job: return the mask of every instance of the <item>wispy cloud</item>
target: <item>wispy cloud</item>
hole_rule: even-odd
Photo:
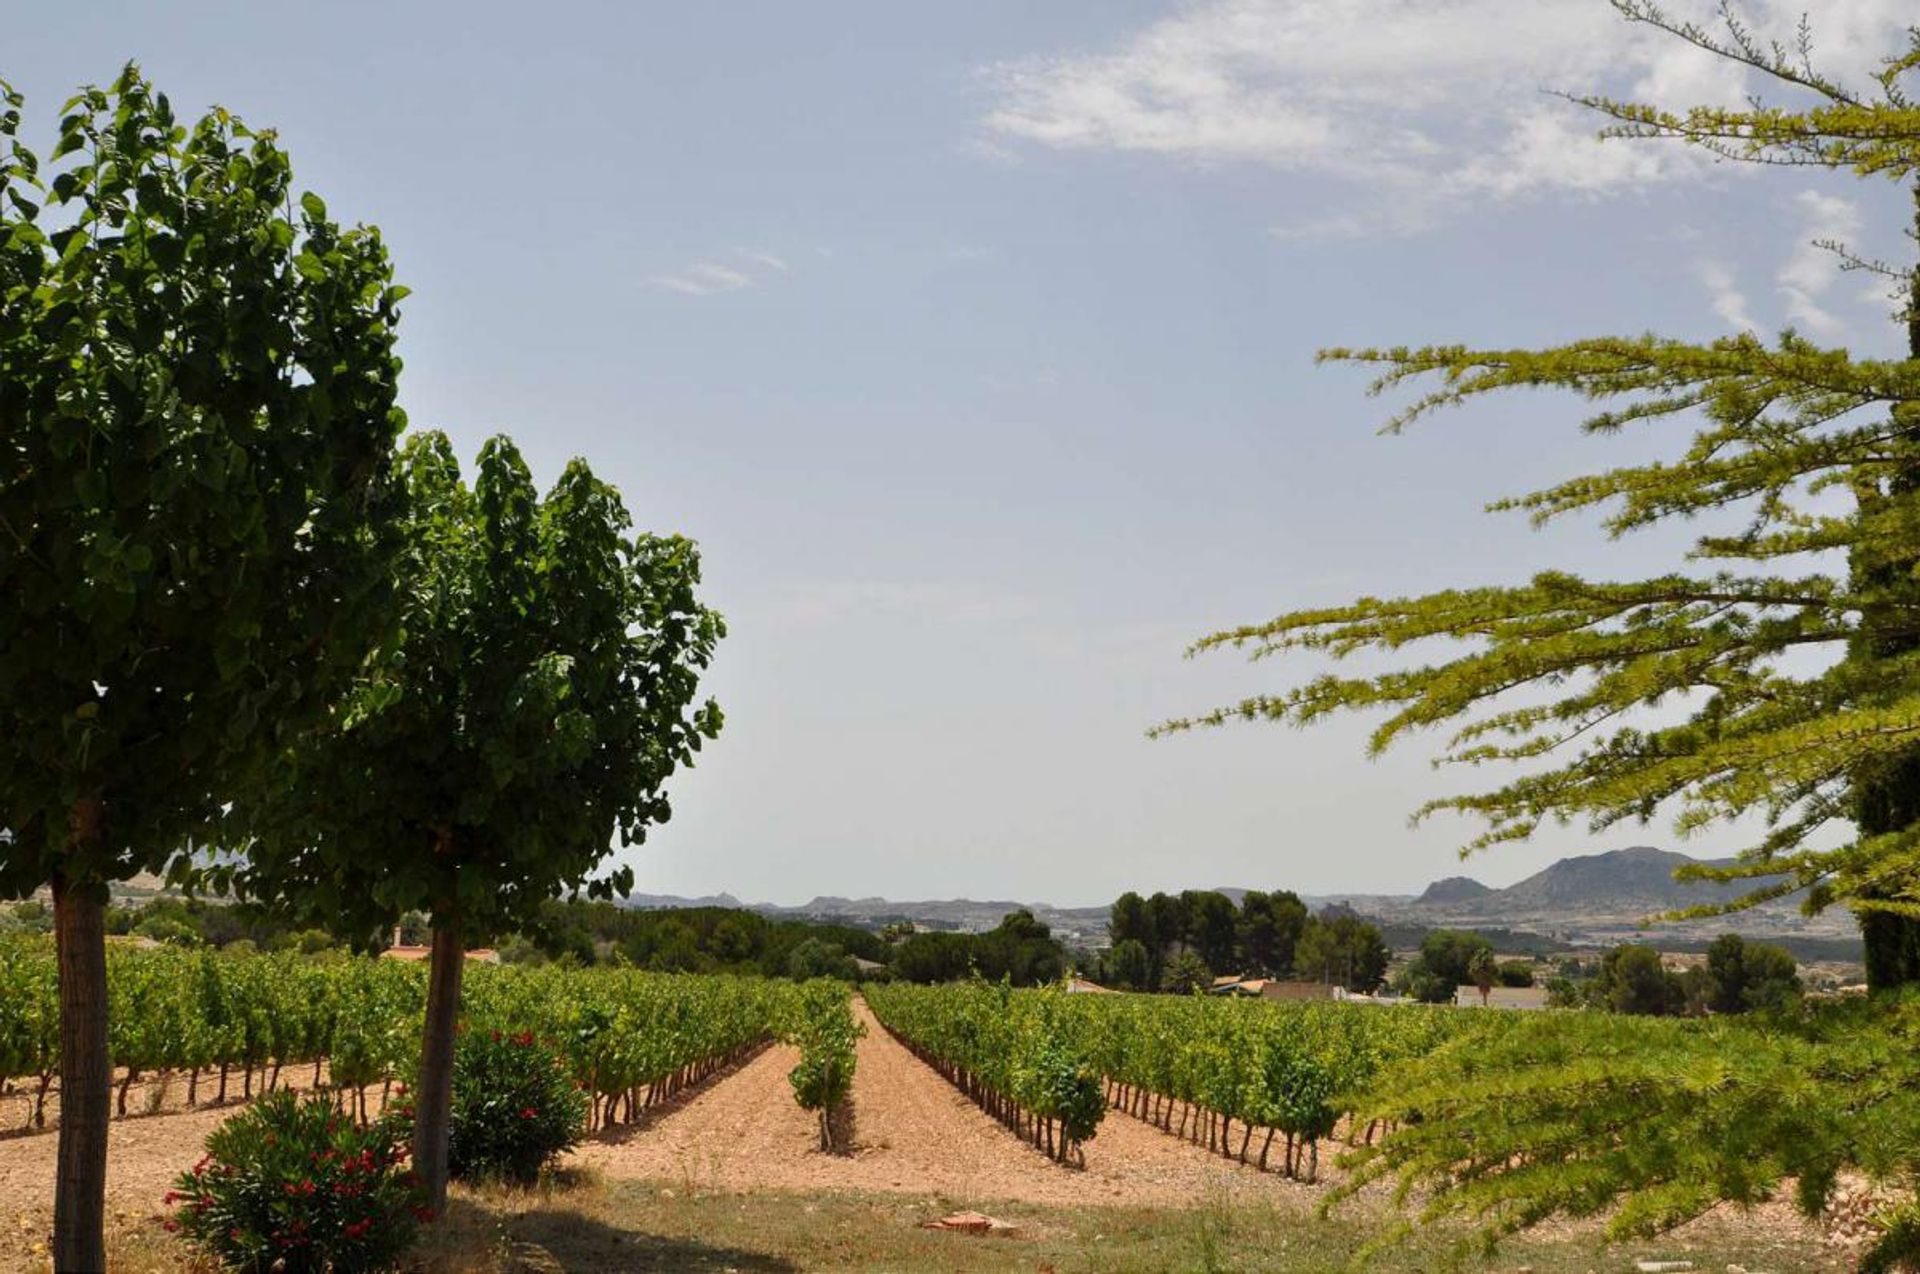
[[[1140,152],[1201,164],[1255,164],[1352,183],[1365,196],[1358,211],[1335,210],[1281,233],[1342,235],[1412,230],[1468,203],[1553,193],[1595,196],[1708,173],[1711,164],[1689,148],[1597,142],[1594,119],[1544,89],[1605,92],[1680,104],[1739,104],[1749,84],[1739,68],[1619,16],[1597,0],[1198,0],[1127,35],[1110,51],[1020,60],[986,68],[996,101],[982,121],[989,143],[1061,151]],[[1823,63],[1853,74],[1897,43],[1909,0],[1825,0],[1813,17]],[[1743,8],[1762,37],[1792,32],[1805,0],[1756,0]],[[1712,21],[1705,0],[1676,0],[1675,15]]]
[[[1861,226],[1861,211],[1852,200],[1806,189],[1795,199],[1803,217],[1802,238],[1778,273],[1777,280],[1789,320],[1822,340],[1836,340],[1845,334],[1848,325],[1828,308],[1824,300],[1839,276],[1833,256],[1818,244],[1856,240]]]
[[[704,296],[741,290],[761,283],[775,276],[789,273],[789,267],[783,259],[771,253],[756,249],[737,248],[720,257],[699,260],[673,274],[656,276],[651,280],[654,286],[686,296]]]
[[[1699,277],[1708,290],[1714,312],[1730,326],[1743,331],[1758,331],[1760,326],[1752,317],[1744,294],[1737,284],[1732,272],[1723,261],[1708,259],[1701,262],[1698,268]]]

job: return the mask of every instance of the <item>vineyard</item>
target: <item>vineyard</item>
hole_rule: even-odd
[[[126,1116],[128,1090],[144,1077],[186,1081],[187,1104],[247,1097],[279,1087],[283,1068],[312,1066],[311,1084],[326,1080],[365,1117],[367,1087],[410,1080],[417,1067],[427,982],[422,966],[367,958],[314,959],[290,954],[232,956],[164,947],[114,950],[109,963],[112,1062],[119,1069],[117,1115]],[[803,1071],[822,1078],[794,1085],[804,1106],[824,1110],[844,1098],[853,1070],[854,1027],[844,986],[832,983],[794,984],[736,977],[654,974],[623,970],[514,969],[479,966],[468,976],[466,1028],[532,1034],[557,1046],[577,1083],[591,1095],[589,1128],[634,1122],[648,1107],[672,1098],[776,1037],[800,1046]],[[0,1090],[18,1096],[24,1125],[43,1128],[58,1065],[54,953],[45,941],[15,940],[0,945]]]
[[[1548,1200],[1574,1216],[1612,1210],[1620,1237],[1651,1229],[1644,1209],[1618,1207],[1680,1163],[1717,1193],[1762,1204],[1790,1180],[1829,1185],[1851,1152],[1817,1133],[1845,1110],[1871,1108],[1894,1157],[1920,1119],[1920,1086],[1858,1007],[1807,1015],[1797,1034],[1749,1020],[1647,1021],[1594,1013],[1518,1014],[1173,996],[1079,995],[974,980],[934,986],[871,983],[856,994],[842,982],[477,964],[468,971],[460,1030],[538,1039],[584,1096],[578,1134],[609,1132],[587,1162],[637,1161],[643,1174],[678,1174],[674,1149],[638,1150],[681,1110],[746,1121],[755,1136],[733,1182],[813,1184],[826,1151],[855,1166],[876,1142],[852,1131],[871,1112],[884,1145],[890,1116],[874,1092],[854,1098],[870,1031],[888,1040],[886,1097],[925,1080],[990,1117],[965,1153],[998,1183],[1019,1175],[1047,1200],[1133,1189],[1154,1193],[1179,1154],[1253,1180],[1320,1182],[1337,1141],[1345,1166],[1316,1197],[1341,1202],[1371,1182],[1431,1178],[1463,1160],[1462,1135],[1473,1140],[1469,1176],[1430,1191],[1430,1213],[1506,1228]],[[162,1102],[129,1105],[130,1090],[183,1097],[187,1110],[247,1100],[288,1087],[322,1090],[361,1124],[388,1107],[388,1093],[416,1078],[427,987],[423,965],[371,958],[115,946],[109,964],[116,1115],[157,1113]],[[0,940],[0,1126],[15,1139],[52,1125],[58,1072],[53,950],[43,938]],[[1656,1155],[1609,1163],[1606,1177],[1582,1175],[1619,1129],[1632,1126]],[[922,1187],[937,1189],[949,1144],[923,1134]],[[902,1173],[883,1160],[849,1179],[892,1186]],[[725,1123],[708,1155],[732,1155],[742,1125]],[[1567,1130],[1550,1151],[1529,1141],[1542,1122]],[[1672,1218],[1685,1220],[1695,1199],[1660,1195]],[[1778,1104],[1772,1095],[1795,1074],[1800,1100]],[[812,1137],[790,1121],[804,1111]]]
[[[1389,1013],[1339,1004],[1291,1004],[1183,997],[1073,996],[974,983],[929,988],[902,986],[868,988],[868,1001],[882,1023],[986,1110],[1057,1158],[1085,1161],[1083,1143],[1094,1137],[1106,1108],[1118,1109],[1221,1154],[1268,1168],[1274,1141],[1281,1140],[1280,1170],[1288,1177],[1317,1175],[1320,1142],[1367,1100],[1385,1071],[1428,1054],[1472,1023],[1485,1032],[1507,1030],[1513,1018],[1465,1018],[1449,1011],[1409,1008]],[[1372,1120],[1349,1133],[1369,1143],[1380,1129]]]

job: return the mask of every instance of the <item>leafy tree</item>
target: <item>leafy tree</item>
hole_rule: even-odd
[[[1237,915],[1233,902],[1224,895],[1214,891],[1185,891],[1180,897],[1187,920],[1188,941],[1194,950],[1209,967],[1221,971],[1229,970],[1235,961],[1237,941],[1236,927]]]
[[[470,490],[445,437],[429,433],[412,438],[401,457],[408,499],[403,634],[364,674],[322,729],[297,741],[279,757],[272,791],[237,807],[234,822],[249,855],[219,872],[245,893],[357,935],[376,935],[413,907],[432,916],[431,973],[416,1108],[417,1167],[436,1208],[444,1200],[454,1032],[466,946],[536,922],[548,899],[578,891],[603,899],[631,888],[630,867],[592,879],[615,839],[632,846],[671,814],[663,785],[721,726],[717,705],[695,703],[698,681],[725,629],[695,597],[699,561],[691,543],[677,537],[629,536],[631,521],[616,492],[575,459],[543,501],[513,444],[499,437],[484,445]]]
[[[1491,990],[1498,980],[1498,969],[1497,962],[1490,948],[1474,952],[1467,969],[1469,981],[1477,988],[1483,1005],[1489,1002]]]
[[[101,1269],[108,1112],[104,917],[108,882],[168,867],[188,844],[207,841],[222,808],[252,777],[261,753],[318,713],[388,629],[392,446],[401,428],[394,335],[400,297],[377,231],[337,227],[318,195],[293,196],[290,163],[274,138],[217,109],[188,128],[131,64],[108,90],[86,89],[67,104],[47,171],[18,139],[22,97],[0,83],[0,898],[52,885],[61,960],[61,1086],[54,1261],[58,1269]]]
[[[1250,971],[1271,975],[1283,975],[1292,971],[1295,949],[1308,916],[1307,908],[1293,891],[1266,892],[1249,890],[1242,899],[1237,926],[1239,949]]]
[[[1533,963],[1525,960],[1508,960],[1499,963],[1497,971],[1498,982],[1502,986],[1512,988],[1527,988],[1535,986],[1536,978]]]
[[[1213,975],[1212,971],[1206,963],[1196,952],[1183,950],[1170,958],[1164,964],[1160,986],[1161,990],[1177,994],[1190,994],[1197,990],[1203,990],[1210,986]]]
[[[1306,924],[1296,950],[1294,963],[1296,974],[1302,978],[1340,984],[1355,992],[1368,993],[1380,985],[1391,957],[1378,929],[1350,914],[1313,916]]]
[[[1920,535],[1920,318],[1914,265],[1886,265],[1840,247],[1841,262],[1886,277],[1909,345],[1904,358],[1864,358],[1787,330],[1771,343],[1749,332],[1700,343],[1651,336],[1592,338],[1542,350],[1441,346],[1327,350],[1322,357],[1376,369],[1376,391],[1423,387],[1386,425],[1396,432],[1444,409],[1512,390],[1562,389],[1600,405],[1585,423],[1590,433],[1679,429],[1664,458],[1585,475],[1495,505],[1543,521],[1595,512],[1613,536],[1698,518],[1690,553],[1668,573],[1645,579],[1589,579],[1554,570],[1517,585],[1494,584],[1300,610],[1202,639],[1196,649],[1242,648],[1258,658],[1300,649],[1342,658],[1441,642],[1449,653],[1358,676],[1325,675],[1284,693],[1259,695],[1162,729],[1244,720],[1311,722],[1343,710],[1381,711],[1370,745],[1377,753],[1420,727],[1451,726],[1448,761],[1522,763],[1523,773],[1500,786],[1429,802],[1486,820],[1473,848],[1525,839],[1544,823],[1578,820],[1599,828],[1672,810],[1682,831],[1753,815],[1769,830],[1734,866],[1694,874],[1756,881],[1747,903],[1807,888],[1812,907],[1844,903],[1861,914],[1871,986],[1920,981]],[[1649,0],[1613,0],[1618,11],[1760,75],[1805,104],[1676,109],[1588,97],[1615,137],[1679,140],[1727,160],[1841,171],[1915,186],[1920,173],[1920,109],[1905,86],[1920,65],[1920,32],[1861,85],[1820,72],[1805,31],[1798,47],[1768,46],[1728,14],[1724,35],[1670,19]]]
[[[1781,1007],[1798,998],[1801,988],[1796,963],[1790,953],[1774,945],[1746,942],[1741,936],[1729,933],[1717,938],[1709,947],[1706,960],[1705,1007],[1717,1013],[1735,1013]]]
[[[1108,978],[1118,986],[1135,990],[1151,990],[1154,984],[1151,979],[1151,962],[1147,949],[1137,938],[1127,938],[1114,943],[1107,962]]]
[[[1158,941],[1154,925],[1154,916],[1145,899],[1136,892],[1128,891],[1119,896],[1111,908],[1109,922],[1109,939],[1114,944],[1130,940],[1140,943],[1143,948],[1152,949],[1157,947]]]
[[[1426,1003],[1451,1003],[1460,985],[1477,984],[1475,965],[1481,959],[1492,960],[1492,946],[1484,937],[1470,932],[1440,929],[1431,931],[1423,937],[1419,952],[1403,974],[1401,982],[1407,994]]]
[[[788,977],[802,981],[817,978],[830,978],[848,982],[859,981],[859,970],[853,959],[837,946],[816,938],[808,938],[793,948],[789,954],[786,971]]]
[[[1679,976],[1667,970],[1657,949],[1641,944],[1622,944],[1609,950],[1603,958],[1600,971],[1590,992],[1593,1003],[1618,1013],[1659,1016],[1676,1015],[1684,1010],[1687,997]]]

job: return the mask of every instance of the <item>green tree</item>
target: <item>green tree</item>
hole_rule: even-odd
[[[1793,955],[1778,946],[1749,942],[1732,933],[1720,936],[1709,946],[1705,968],[1707,981],[1704,1006],[1716,1013],[1737,1013],[1781,1007],[1797,999],[1802,988]]]
[[[1687,997],[1679,976],[1666,969],[1658,950],[1642,944],[1623,944],[1610,949],[1604,957],[1592,994],[1595,1003],[1619,1013],[1660,1016],[1675,1015],[1684,1009]]]
[[[1483,1006],[1488,1003],[1491,991],[1499,979],[1498,964],[1490,947],[1474,953],[1467,967],[1468,979],[1478,992]]]
[[[834,944],[810,937],[797,944],[789,953],[785,972],[788,977],[801,981],[819,978],[832,978],[847,982],[858,982],[859,971],[852,958]]]
[[[1479,983],[1474,970],[1480,960],[1492,961],[1492,946],[1485,938],[1470,932],[1440,929],[1429,932],[1423,937],[1419,953],[1409,965],[1402,980],[1407,994],[1426,1003],[1452,1003],[1459,987]]]
[[[1444,759],[1472,764],[1519,762],[1521,774],[1500,786],[1428,803],[1486,820],[1473,848],[1524,840],[1543,824],[1580,820],[1598,829],[1671,810],[1683,831],[1753,815],[1768,829],[1734,866],[1694,874],[1757,881],[1748,902],[1808,888],[1811,906],[1848,905],[1861,914],[1871,986],[1920,981],[1920,535],[1920,306],[1915,305],[1916,266],[1887,266],[1840,248],[1842,262],[1886,276],[1909,344],[1904,358],[1864,358],[1786,330],[1772,343],[1748,332],[1700,344],[1654,336],[1592,338],[1542,350],[1433,346],[1326,350],[1321,357],[1376,369],[1375,391],[1423,387],[1386,425],[1395,432],[1447,408],[1514,390],[1561,389],[1600,405],[1585,423],[1589,433],[1680,431],[1662,458],[1581,476],[1495,504],[1542,521],[1595,513],[1613,536],[1700,518],[1689,552],[1666,575],[1610,581],[1548,571],[1519,586],[1495,584],[1301,610],[1204,638],[1195,649],[1396,656],[1384,672],[1322,676],[1285,693],[1259,695],[1162,729],[1247,719],[1308,723],[1347,709],[1380,713],[1375,753],[1421,727],[1452,727]],[[1800,48],[1767,46],[1730,15],[1723,35],[1671,20],[1648,0],[1614,0],[1616,9],[1772,81],[1806,104],[1682,109],[1588,97],[1616,137],[1677,140],[1730,160],[1841,171],[1913,185],[1920,172],[1920,110],[1902,85],[1920,65],[1920,33],[1863,84],[1848,85],[1817,70],[1808,37]],[[1438,641],[1444,657],[1409,662],[1407,648]]]
[[[1249,973],[1278,975],[1290,972],[1295,947],[1308,913],[1303,903],[1290,890],[1271,893],[1250,890],[1243,896],[1236,924],[1238,954]]]
[[[499,437],[483,446],[471,490],[445,437],[427,433],[411,439],[402,456],[407,502],[403,636],[363,676],[326,724],[280,756],[272,791],[237,808],[234,821],[249,854],[221,873],[244,893],[361,936],[378,934],[412,907],[432,917],[431,973],[416,1107],[415,1160],[436,1208],[444,1198],[454,1032],[466,946],[537,923],[548,899],[578,892],[603,899],[631,888],[631,867],[594,877],[615,840],[634,846],[671,813],[663,785],[721,726],[717,705],[696,703],[697,685],[724,627],[697,599],[698,557],[686,539],[630,534],[631,521],[617,493],[575,459],[543,501],[513,444]]]
[[[1197,990],[1204,990],[1210,985],[1213,974],[1206,962],[1194,951],[1181,951],[1164,962],[1160,986],[1161,990],[1177,994],[1190,994]]]
[[[1498,981],[1501,986],[1512,988],[1527,988],[1535,986],[1536,978],[1534,966],[1531,961],[1517,959],[1499,962],[1497,973]]]
[[[1151,979],[1151,962],[1147,949],[1137,938],[1127,938],[1116,942],[1112,948],[1107,963],[1108,975],[1117,986],[1135,990],[1151,990],[1154,984]]]
[[[1392,956],[1376,927],[1348,914],[1330,916],[1318,916],[1308,919],[1296,949],[1294,961],[1295,973],[1302,978],[1343,985],[1354,992],[1369,993],[1380,985]]]
[[[1224,972],[1230,970],[1235,961],[1237,941],[1236,927],[1237,913],[1231,899],[1215,891],[1185,891],[1181,898],[1188,920],[1189,944],[1210,968]]]
[[[108,90],[86,89],[66,105],[47,169],[19,139],[22,97],[0,83],[0,897],[52,885],[60,952],[61,1104],[53,1261],[59,1269],[101,1269],[108,1110],[104,916],[108,882],[169,867],[189,844],[207,841],[225,803],[250,780],[262,752],[319,712],[388,629],[392,448],[405,420],[395,405],[397,288],[377,231],[337,227],[316,194],[294,195],[289,160],[274,138],[217,109],[189,127],[130,64]]]

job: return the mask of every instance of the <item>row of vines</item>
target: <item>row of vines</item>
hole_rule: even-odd
[[[1110,1104],[1206,1148],[1267,1168],[1278,1140],[1280,1170],[1290,1177],[1317,1175],[1320,1142],[1333,1135],[1343,1118],[1362,1106],[1381,1077],[1402,1063],[1426,1055],[1467,1026],[1497,1028],[1512,1018],[1409,1006],[1387,1009],[1327,1003],[1279,1003],[1228,999],[1084,995],[1063,997],[1052,1015],[1063,1038],[1107,1079]],[[1378,1130],[1372,1123],[1348,1129],[1351,1139],[1370,1141]]]
[[[978,981],[926,987],[902,983],[868,986],[866,1000],[881,1024],[915,1054],[956,1085],[986,1111],[1059,1161],[1084,1163],[1084,1143],[1093,1137],[1106,1108],[1102,1080],[1067,1021],[1068,998],[1055,992],[1024,991]]]
[[[119,1089],[117,1112],[125,1116],[128,1090],[143,1079],[185,1082],[186,1102],[222,1101],[280,1087],[283,1068],[311,1066],[311,1085],[326,1081],[365,1112],[365,1088],[409,1079],[416,1071],[426,986],[423,966],[364,957],[319,959],[291,954],[241,955],[163,947],[114,949],[109,955],[110,1050]],[[804,1106],[823,1109],[844,1099],[853,1072],[852,1043],[857,1036],[842,983],[822,982],[804,986],[738,977],[656,974],[630,970],[524,969],[477,965],[467,975],[464,1016],[469,1029],[528,1032],[550,1043],[591,1098],[590,1127],[632,1121],[649,1106],[670,1099],[778,1036],[796,1042],[820,1080],[794,1084]],[[43,1126],[58,1067],[58,1023],[54,955],[45,939],[0,940],[0,1093],[18,1096],[26,1126]]]
[[[1494,1017],[1412,1008],[1388,1011],[1335,1004],[1281,1004],[1220,999],[1065,994],[1057,990],[1023,990],[977,982],[939,987],[877,986],[867,988],[868,1003],[888,1030],[985,1109],[1059,1160],[1084,1159],[1082,1143],[1093,1136],[1105,1108],[1116,1108],[1214,1151],[1268,1168],[1278,1143],[1277,1169],[1292,1177],[1317,1175],[1320,1143],[1363,1103],[1387,1069],[1426,1055],[1467,1026],[1499,1028]],[[1371,1142],[1379,1126],[1348,1127],[1352,1139]]]

